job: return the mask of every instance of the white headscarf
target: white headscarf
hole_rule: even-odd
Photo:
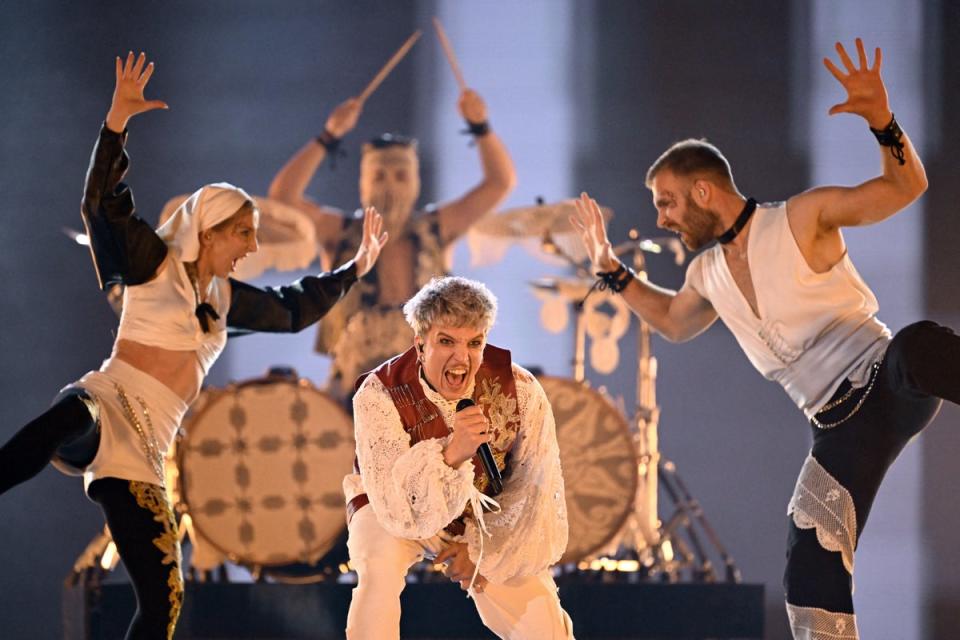
[[[253,202],[253,198],[242,189],[226,182],[220,182],[203,186],[187,198],[164,224],[157,229],[157,233],[168,246],[175,251],[181,262],[193,262],[197,260],[200,247],[199,234],[204,231],[213,227],[234,215],[247,201]]]

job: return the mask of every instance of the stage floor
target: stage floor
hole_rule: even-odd
[[[559,580],[562,604],[572,618],[577,639],[762,638],[764,626],[763,584],[728,584],[590,583],[566,577]],[[177,640],[259,640],[342,639],[352,585],[324,583],[301,585],[257,583],[188,583],[184,606],[176,635]],[[442,583],[408,584],[402,597],[403,615],[400,634],[407,640],[485,639],[495,638],[482,625],[471,603],[457,585]],[[65,586],[63,607],[65,640],[114,640],[122,636],[135,607],[131,585],[119,582],[92,587]]]

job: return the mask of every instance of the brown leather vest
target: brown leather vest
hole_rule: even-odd
[[[489,444],[498,467],[505,477],[508,465],[508,455],[515,444],[520,424],[520,418],[510,352],[488,344],[484,350],[483,361],[476,374],[473,400],[482,410],[490,423],[491,440]],[[439,410],[426,396],[419,380],[420,370],[416,349],[412,348],[389,360],[357,380],[357,390],[370,373],[377,375],[391,396],[405,430],[410,436],[410,446],[430,438],[444,438],[451,432]],[[488,493],[488,482],[478,456],[474,456],[475,486],[484,493]],[[347,504],[347,517],[348,523],[356,511],[370,502],[366,494],[359,494]],[[448,525],[447,530],[456,535],[463,532],[462,516]],[[355,460],[354,470],[359,474],[359,467]]]

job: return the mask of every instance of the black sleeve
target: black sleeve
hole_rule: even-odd
[[[316,322],[332,308],[357,280],[355,263],[351,260],[333,272],[304,277],[290,285],[278,287],[259,288],[231,278],[231,302],[226,325],[233,335],[243,334],[235,330],[287,333],[298,332]]]
[[[167,247],[150,225],[136,215],[132,192],[122,181],[130,163],[124,148],[127,133],[117,134],[104,125],[93,150],[85,182],[81,213],[88,237],[99,284],[105,291],[111,284],[138,285],[150,280],[166,257]]]

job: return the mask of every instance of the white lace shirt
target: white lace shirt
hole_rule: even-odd
[[[449,438],[424,440],[413,446],[387,389],[376,375],[368,376],[353,399],[357,456],[361,473],[346,475],[343,484],[347,502],[365,492],[380,524],[394,536],[410,539],[429,539],[462,514],[474,490],[474,469],[470,459],[455,469],[443,462],[443,450]],[[480,573],[490,581],[499,584],[514,577],[536,575],[556,562],[567,548],[568,524],[554,417],[544,391],[532,374],[514,363],[513,367],[521,422],[501,494],[495,497],[501,511],[484,513],[484,521],[491,536],[484,538]],[[438,409],[451,430],[457,401],[447,401],[420,379],[426,396]],[[463,539],[475,564],[480,556],[480,532],[475,518],[469,517]]]

